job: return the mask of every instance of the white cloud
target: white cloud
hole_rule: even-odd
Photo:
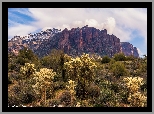
[[[85,21],[85,25],[88,25],[90,27],[97,27],[98,26],[98,22],[94,19],[86,19]]]
[[[111,34],[119,27],[129,28],[134,29],[138,29],[143,36],[146,37],[146,33],[147,17],[146,10],[134,8],[128,8],[122,9],[116,8],[118,9],[112,8],[113,9],[105,8],[96,8],[92,9],[88,8],[84,9],[86,8],[30,8],[27,10],[21,8],[19,9],[15,9],[15,11],[19,12],[26,15],[30,16],[34,19],[37,20],[31,24],[40,28],[49,27],[47,26],[56,27],[62,27],[66,25],[70,27],[75,27],[79,26],[81,27],[87,24],[90,26],[92,26],[96,27],[100,29],[104,28],[108,29],[108,33]]]
[[[144,38],[145,44],[146,46],[147,40],[147,9],[141,8],[93,8],[95,9],[89,8],[28,8],[28,10],[20,8],[18,9],[15,8],[14,11],[27,15],[34,19],[35,21],[30,23],[29,25],[16,23],[10,27],[9,28],[9,36],[12,37],[16,34],[22,34],[22,35],[26,34],[30,32],[36,31],[36,29],[42,29],[46,27],[56,28],[61,29],[67,28],[69,29],[77,27],[82,27],[86,25],[96,27],[94,28],[101,29],[107,29],[108,34],[113,34],[118,37],[121,41],[125,42],[133,40],[134,36],[141,36]],[[132,34],[134,30],[138,30],[138,34]],[[12,19],[9,24],[14,23]]]
[[[119,38],[121,42],[127,42],[131,41],[131,37],[129,36],[131,36],[131,32],[128,30],[122,29],[122,27],[119,27],[119,26],[115,28],[113,32],[114,35],[117,35],[115,36]]]
[[[74,21],[70,24],[72,28],[79,27],[83,27],[84,25],[85,24],[81,21]]]
[[[48,29],[53,29],[50,27],[43,27],[45,28],[41,29],[41,31],[44,31]]]
[[[115,19],[112,17],[108,17],[110,18],[107,18],[106,22],[103,23],[103,28],[106,29],[107,29],[108,34],[112,34],[116,25]]]
[[[12,34],[14,37],[15,35],[26,36],[28,34],[33,32],[37,30],[37,28],[33,26],[27,25],[18,24],[18,26],[16,23],[16,26],[12,27],[9,28],[8,33],[8,37],[11,38],[12,38]]]
[[[143,54],[139,48],[137,48],[140,58],[141,56],[142,58]]]

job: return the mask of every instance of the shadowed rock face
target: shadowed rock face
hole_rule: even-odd
[[[138,53],[137,49],[127,42],[124,42],[120,43],[120,39],[113,35],[111,35],[107,34],[107,30],[106,29],[102,30],[97,29],[93,27],[83,26],[85,27],[79,28],[73,28],[70,30],[69,31],[66,27],[64,30],[53,35],[52,34],[50,35],[47,31],[48,37],[48,38],[43,39],[43,40],[37,36],[37,38],[33,39],[30,41],[25,41],[25,40],[19,43],[18,41],[10,41],[9,43],[10,45],[9,50],[14,49],[13,44],[17,44],[19,49],[20,46],[26,46],[33,50],[36,54],[40,57],[47,55],[51,52],[52,49],[58,49],[65,50],[63,51],[69,55],[75,56],[84,53],[89,53],[91,54],[96,53],[102,56],[105,55],[112,57],[115,53],[124,52],[125,55],[130,55],[132,54],[131,51],[133,51],[133,54],[134,56],[138,57]],[[47,32],[42,32],[45,33],[41,35],[43,35]]]
[[[139,57],[138,51],[136,47],[132,47],[134,46],[128,42],[121,42],[122,51],[126,56],[131,55],[136,56],[134,57]]]

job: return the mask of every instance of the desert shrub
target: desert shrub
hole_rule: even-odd
[[[10,63],[10,65],[8,62],[8,70],[11,71],[15,69],[16,68],[16,64],[14,64]]]
[[[17,64],[24,65],[24,64],[29,62],[30,61],[26,58],[20,57],[18,57],[16,61]]]
[[[94,107],[106,107],[108,106],[104,104],[99,102],[100,101],[96,102],[93,106]]]
[[[31,103],[37,99],[37,96],[33,90],[33,88],[31,87],[32,86],[23,81],[22,84],[20,83],[12,85],[11,89],[10,87],[9,90],[10,91],[8,95],[10,96],[10,100],[12,99],[13,101],[8,101],[12,104],[10,105],[16,105],[18,106],[22,104],[26,104]],[[16,99],[17,103],[15,101]]]
[[[109,63],[110,65],[115,63],[116,62],[112,57]]]
[[[146,72],[147,70],[147,63],[146,62],[141,64],[141,69],[140,67],[141,72]]]
[[[52,70],[59,73],[60,72],[61,72],[65,59],[64,61],[65,57],[64,56],[64,52],[61,50],[52,49],[49,55],[48,56],[44,56],[41,60],[41,64],[45,67],[50,69],[54,69]]]
[[[105,57],[102,57],[102,59],[101,63],[108,63],[112,60],[107,56],[103,56]]]
[[[47,100],[53,98],[54,96],[53,91],[54,93],[54,89],[52,84],[51,83],[51,87],[46,88],[46,98]]]
[[[12,93],[13,92],[16,94],[20,94],[22,90],[22,89],[19,85],[15,85],[12,89]]]
[[[25,63],[34,63],[37,67],[39,65],[39,61],[37,55],[35,55],[33,51],[31,49],[27,48],[24,48],[20,50],[18,55],[16,59],[16,63],[21,65],[25,65]]]
[[[34,79],[36,83],[32,85],[33,88],[36,94],[41,95],[41,100],[42,106],[47,106],[46,102],[47,98],[49,98],[53,95],[49,95],[52,94],[53,88],[53,81],[54,77],[56,74],[56,72],[53,72],[53,69],[41,68],[39,72],[36,72],[33,78],[33,81]]]
[[[59,107],[57,106],[61,103],[60,99],[51,99],[47,101],[47,103],[49,107],[54,107],[52,106]]]
[[[128,87],[129,94],[128,101],[130,104],[130,106],[137,107],[144,107],[145,106],[147,101],[146,102],[147,98],[144,94],[143,94],[140,92],[139,91],[142,84],[143,86],[143,78],[139,77],[129,77],[122,79],[125,81],[126,85],[127,89]]]
[[[62,81],[63,81],[62,74],[58,73],[54,76],[53,82]]]
[[[20,71],[23,76],[23,78],[27,78],[35,74],[36,68],[35,70],[34,64],[27,63],[26,62],[24,66],[20,68]]]
[[[119,53],[115,54],[113,58],[115,59],[113,60],[120,61],[125,61],[126,59],[125,55],[122,53]]]
[[[132,61],[136,58],[132,55],[128,56],[126,58],[127,61]]]
[[[13,73],[9,73],[9,76],[11,80],[16,80],[17,81],[21,79],[22,77],[20,73],[18,72],[11,72]]]
[[[136,72],[136,76],[138,76],[142,75],[142,73],[140,69],[137,69]]]
[[[91,104],[89,99],[87,100],[82,100],[80,103],[80,107],[93,107],[93,104]]]
[[[56,91],[60,89],[64,89],[66,86],[66,84],[62,81],[56,81],[58,82],[54,82],[53,85],[54,91]]]
[[[133,107],[145,107],[146,106],[147,98],[147,97],[139,92],[137,92],[129,96],[128,101],[129,103],[130,101],[130,105]]]
[[[21,103],[18,97],[18,96],[8,94],[8,106],[11,107],[15,105],[15,106],[19,106]]]
[[[129,91],[128,93],[127,89],[124,89],[121,93],[120,91],[121,102],[127,104],[129,104],[128,99],[129,95]]]
[[[68,62],[66,62],[64,63],[64,67],[67,73],[68,80],[70,79],[76,82],[77,82],[76,93],[78,98],[83,99],[85,99],[86,94],[85,89],[86,84],[90,84],[89,83],[94,81],[95,74],[94,73],[95,68],[97,67],[93,61],[92,63],[92,59],[91,59],[88,54],[84,54],[79,57],[73,58]]]
[[[109,69],[109,66],[107,65],[105,65],[105,69]]]
[[[29,93],[25,93],[27,94],[23,94],[21,100],[22,103],[25,104],[31,103],[36,100],[35,96]]]
[[[33,86],[33,87],[37,92],[38,94],[41,88],[45,88],[50,87],[53,82],[54,76],[56,75],[55,71],[54,73],[52,69],[42,68],[41,68],[39,72],[36,72],[33,78],[36,82]]]
[[[70,79],[73,80],[77,80],[77,81],[81,80],[81,78],[85,80],[83,81],[90,81],[94,79],[94,69],[97,67],[94,62],[93,63],[91,58],[90,58],[88,54],[83,54],[83,55],[79,57],[73,58],[68,62],[65,62],[64,64],[68,77],[69,75],[68,80]]]
[[[41,64],[46,67],[49,68],[51,68],[50,64],[51,64],[50,60],[50,56],[43,56],[45,57],[41,58]]]
[[[146,91],[147,89],[147,83],[145,82],[144,81],[143,85],[140,86],[141,91]]]
[[[125,84],[127,88],[128,88],[131,93],[134,93],[138,91],[141,85],[143,85],[143,78],[139,77],[127,77],[123,79],[126,84]]]
[[[112,89],[106,88],[102,88],[100,94],[101,92],[100,98],[99,98],[101,103],[104,104],[108,103],[106,102],[110,102],[114,101],[114,91],[110,90]]]
[[[71,95],[70,91],[64,91],[60,96],[59,98],[61,103],[62,103],[66,106],[70,104],[71,104]]]
[[[93,84],[89,84],[91,85],[87,86],[86,90],[87,92],[87,96],[91,98],[96,98],[100,96],[100,89],[97,85]]]
[[[110,88],[112,90],[116,93],[118,93],[120,90],[119,84],[117,83],[111,83]]]
[[[118,78],[120,78],[120,77],[128,74],[128,72],[125,67],[124,64],[118,61],[119,62],[116,62],[110,66],[111,71],[112,71],[114,76]]]
[[[79,82],[76,87],[75,89],[76,93],[76,97],[83,100],[84,99],[86,98],[87,94],[85,89],[86,87],[84,86],[86,85]]]

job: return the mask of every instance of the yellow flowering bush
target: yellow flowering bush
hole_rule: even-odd
[[[82,76],[88,80],[92,78],[92,77],[89,76],[94,74],[92,74],[94,69],[97,67],[93,61],[92,63],[92,58],[89,57],[89,54],[84,54],[80,57],[72,58],[71,59],[69,62],[65,62],[64,65],[65,69],[67,70],[68,74],[72,80],[73,77],[73,80],[78,77]],[[86,76],[89,75],[88,77]]]
[[[126,86],[129,90],[129,93],[128,102],[130,102],[130,105],[136,107],[141,107],[145,106],[145,105],[147,98],[147,97],[140,92],[139,91],[140,86],[143,85],[143,78],[139,77],[126,77],[128,78],[124,78],[125,83],[126,81]]]
[[[36,93],[37,94],[41,94],[42,96],[41,95],[41,100],[43,104],[43,106],[46,106],[46,92],[48,88],[50,88],[55,75],[57,74],[54,72],[53,73],[53,69],[41,68],[39,72],[36,72],[33,79],[36,81],[35,85],[32,86],[34,89]]]
[[[57,73],[53,72],[53,69],[41,68],[39,72],[36,72],[34,78],[33,78],[36,82],[36,84],[32,86],[35,88],[39,88],[38,89],[45,86],[50,86],[51,83],[54,78],[54,77],[56,74]]]
[[[70,61],[64,63],[64,67],[67,72],[68,79],[69,79],[73,80],[77,82],[76,91],[76,96],[77,96],[82,99],[86,97],[86,85],[87,87],[90,83],[90,82],[94,81],[94,71],[97,66],[96,65],[93,61],[92,63],[92,58],[89,57],[89,54],[85,54],[85,53],[79,57],[73,58],[72,57]]]
[[[129,94],[131,95],[128,97],[128,102],[130,102],[130,105],[136,107],[144,107],[147,100],[147,97],[140,93],[141,92],[137,92],[133,94]]]
[[[135,93],[133,92],[137,92],[140,87],[143,83],[142,80],[143,82],[143,78],[139,77],[126,77],[128,78],[124,78],[124,80],[126,83],[127,88],[131,89],[130,90],[130,92]]]
[[[68,83],[70,84],[66,85],[66,88],[70,90],[72,94],[73,92],[74,94],[75,85],[76,87],[75,81],[69,80]]]
[[[36,70],[34,67],[34,64],[27,63],[26,62],[24,66],[20,68],[20,72],[24,75],[22,76],[28,77],[35,74]]]
[[[73,103],[75,99],[75,97],[74,97],[76,93],[75,90],[76,85],[77,85],[75,81],[69,80],[67,86],[66,84],[66,88],[70,91],[71,95],[71,106],[74,106],[74,103]]]

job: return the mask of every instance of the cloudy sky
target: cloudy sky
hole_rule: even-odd
[[[33,33],[38,32],[42,30],[46,30],[48,28],[55,28],[62,29],[66,28],[70,29],[74,27],[82,27],[86,25],[94,27],[101,30],[103,29],[107,29],[108,34],[113,34],[119,38],[121,42],[129,42],[139,49],[138,50],[140,55],[147,54],[147,9],[145,8],[9,8],[8,11],[8,40],[12,38],[16,35],[24,36],[30,33]]]

